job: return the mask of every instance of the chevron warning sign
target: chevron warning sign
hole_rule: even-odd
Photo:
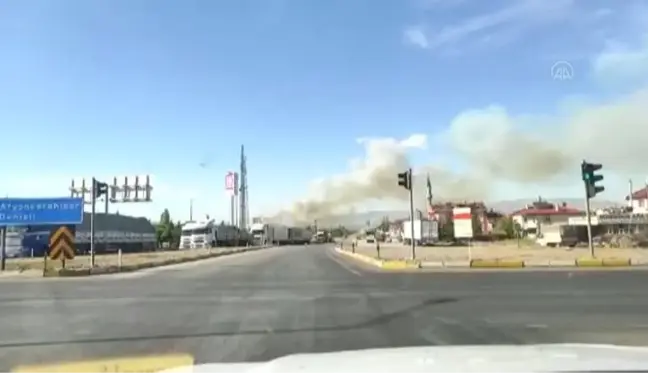
[[[49,257],[54,260],[59,259],[73,259],[75,254],[75,230],[74,226],[60,226],[53,229],[50,234],[49,243]]]

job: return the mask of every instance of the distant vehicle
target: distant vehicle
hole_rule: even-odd
[[[290,243],[288,227],[280,224],[270,223],[253,223],[250,229],[250,234],[252,235],[252,239],[255,245],[271,244],[276,245],[288,244]]]
[[[372,229],[367,229],[369,230],[365,230],[364,235],[366,236],[364,236],[366,243],[375,243],[376,241],[376,231]]]
[[[422,220],[417,220],[419,219],[413,221],[414,225],[414,239],[417,245],[430,245],[438,242],[439,238],[438,221]],[[403,224],[403,243],[409,245],[412,241],[412,221],[405,221]]]
[[[218,224],[213,220],[197,222],[189,222],[184,225],[181,230],[180,249],[191,249],[217,247],[240,246],[244,246],[248,244],[249,239],[247,234],[243,232],[236,226],[224,224]]]
[[[323,230],[319,230],[313,237],[313,242],[318,243],[326,243],[333,242],[333,240],[329,232]]]
[[[290,244],[301,245],[305,244],[310,243],[312,235],[310,231],[305,228],[297,227],[288,227],[288,239]]]

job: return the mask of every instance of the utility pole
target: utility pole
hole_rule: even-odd
[[[628,233],[631,234],[633,233],[633,225],[632,227],[633,221],[632,222],[633,217],[633,198],[632,200],[633,192],[633,184],[632,179],[629,179],[629,197],[630,217]]]
[[[247,160],[244,149],[244,145],[241,145],[240,156],[240,183],[238,183],[239,188],[240,188],[238,192],[239,196],[239,208],[238,212],[239,228],[242,230],[247,230],[249,215],[248,187],[247,170]]]
[[[190,202],[189,207],[189,221],[193,221],[193,198],[191,198],[189,202]]]
[[[232,225],[235,226],[237,225],[236,218],[236,200],[234,195],[233,195],[231,196],[230,197],[230,209],[231,215],[230,220]]]

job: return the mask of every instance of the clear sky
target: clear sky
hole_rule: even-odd
[[[363,149],[355,140],[362,137],[403,139],[415,133],[428,137],[426,151],[410,154],[415,165],[442,159],[445,168],[470,171],[471,161],[454,161],[450,151],[438,143],[467,110],[502,106],[510,118],[531,114],[537,119],[553,115],[566,106],[600,105],[643,90],[648,74],[647,3],[642,1],[510,0],[183,0],[3,0],[0,11],[0,119],[3,142],[0,193],[12,196],[64,196],[71,177],[153,174],[155,203],[144,206],[121,206],[120,212],[156,217],[167,206],[175,218],[188,218],[189,198],[195,198],[195,213],[227,218],[229,203],[224,193],[224,174],[238,168],[240,144],[245,144],[248,155],[251,213],[270,213],[305,194],[312,180],[346,172],[350,158],[362,157]],[[505,192],[493,197],[534,197],[514,176]],[[567,61],[572,79],[558,80],[551,72],[556,61]],[[609,182],[610,199],[622,198],[626,182]],[[641,118],[633,138],[648,143],[648,124]],[[641,177],[648,172],[632,165],[621,171]],[[620,152],[599,155],[602,160],[619,161]],[[531,121],[524,121],[521,130],[535,131]],[[480,128],[491,128],[492,123],[478,121]],[[628,112],[613,112],[624,118]],[[600,125],[611,127],[612,119]],[[567,195],[578,190],[565,188]]]

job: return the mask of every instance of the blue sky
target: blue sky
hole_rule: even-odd
[[[153,174],[157,186],[151,206],[120,206],[120,212],[157,216],[165,206],[177,217],[187,218],[189,199],[194,196],[196,213],[226,218],[229,204],[223,190],[225,172],[238,167],[239,146],[244,143],[247,150],[252,213],[270,213],[307,193],[310,181],[346,173],[349,159],[364,156],[358,137],[403,139],[413,134],[424,134],[429,140],[422,151],[408,152],[415,166],[437,161],[452,170],[470,173],[475,164],[443,140],[464,111],[502,105],[510,117],[532,114],[538,119],[553,115],[566,106],[596,105],[644,89],[646,55],[642,37],[648,29],[640,20],[645,8],[640,1],[512,0],[475,1],[469,0],[216,0],[208,1],[140,0],[85,1],[79,0],[3,1],[0,43],[3,51],[0,66],[0,120],[3,124],[5,161],[0,168],[10,178],[0,181],[0,191],[12,196],[63,195],[71,177]],[[552,65],[561,60],[568,61],[574,72],[573,80],[559,81],[552,78]],[[506,193],[495,193],[494,197],[529,196],[518,177],[510,177]],[[534,132],[536,120],[514,121],[517,130]],[[640,175],[642,171],[633,165],[622,170]]]

